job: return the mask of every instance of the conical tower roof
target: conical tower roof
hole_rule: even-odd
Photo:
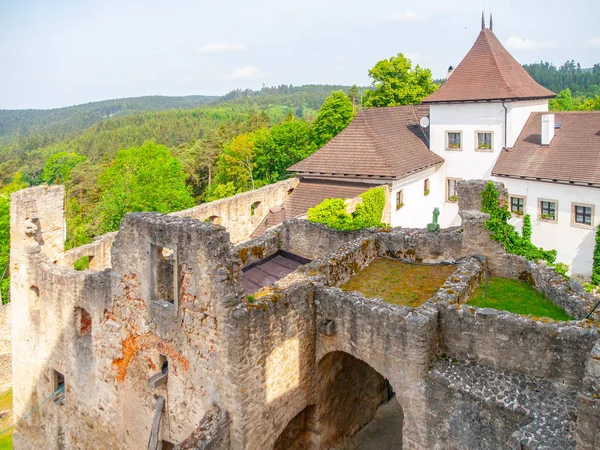
[[[555,93],[538,84],[502,45],[490,29],[483,28],[473,46],[445,83],[436,91],[424,99],[422,103],[450,102],[522,99],[538,99],[555,97]]]

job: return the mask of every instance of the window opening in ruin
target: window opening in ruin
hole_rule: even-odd
[[[257,210],[260,208],[261,203],[262,202],[258,201],[252,204],[250,208],[251,212],[251,216],[253,216],[255,215]]]
[[[52,387],[53,397],[52,399],[54,403],[59,404],[64,404],[65,394],[65,379],[63,375],[59,372],[53,369],[52,380]]]
[[[92,320],[91,316],[84,308],[76,307],[75,310],[75,320],[76,328],[78,332],[79,336],[84,336],[90,334],[92,330]]]
[[[158,245],[151,244],[151,261],[152,267],[151,271],[152,285],[152,299],[167,302],[176,306],[178,303],[177,295],[178,287],[178,267],[177,254],[176,250]]]
[[[34,306],[38,306],[39,304],[39,298],[40,292],[38,287],[36,286],[31,286],[30,289],[30,297],[31,305]]]
[[[221,218],[218,216],[214,215],[209,217],[204,221],[206,222],[214,224],[221,224]]]
[[[287,193],[288,196],[292,194],[294,190],[293,188],[292,188],[288,190]]]
[[[161,354],[160,357],[160,362],[161,372],[164,374],[168,373],[168,361],[167,357]]]
[[[172,450],[175,448],[175,444],[167,441],[161,441],[161,450]]]
[[[74,262],[73,266],[74,270],[79,271],[88,270],[90,267],[91,263],[93,259],[93,256],[87,255],[79,258],[75,261]]]

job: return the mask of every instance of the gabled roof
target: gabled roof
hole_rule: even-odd
[[[492,175],[516,177],[544,181],[564,182],[600,186],[600,111],[588,112],[554,112],[555,123],[562,122],[561,128],[556,128],[554,137],[548,146],[541,146],[541,117],[548,113],[540,112],[532,113],[520,135],[512,149],[502,151],[492,171]]]
[[[471,49],[443,85],[435,92],[424,99],[422,103],[474,101],[520,99],[538,99],[555,97],[555,93],[539,85],[502,45],[490,29],[483,28]]]
[[[343,178],[376,179],[396,179],[443,162],[443,159],[428,149],[428,137],[419,124],[419,119],[428,114],[429,108],[425,105],[405,105],[405,106],[371,108],[362,109],[348,126],[334,138],[312,155],[287,169],[302,175]]]

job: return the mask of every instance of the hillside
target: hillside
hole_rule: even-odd
[[[24,110],[0,110],[0,143],[8,143],[25,135],[51,135],[57,139],[62,139],[74,132],[82,130],[107,118],[141,112],[180,109],[191,109],[215,100],[219,97],[211,96],[194,95],[181,97],[151,96],[108,100],[67,107],[45,110],[28,109]]]

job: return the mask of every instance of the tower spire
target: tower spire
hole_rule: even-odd
[[[481,28],[484,29],[485,29],[485,24],[484,11],[482,11],[481,24]]]
[[[493,21],[492,14],[490,11],[490,25],[489,27],[492,32],[493,30]]]

